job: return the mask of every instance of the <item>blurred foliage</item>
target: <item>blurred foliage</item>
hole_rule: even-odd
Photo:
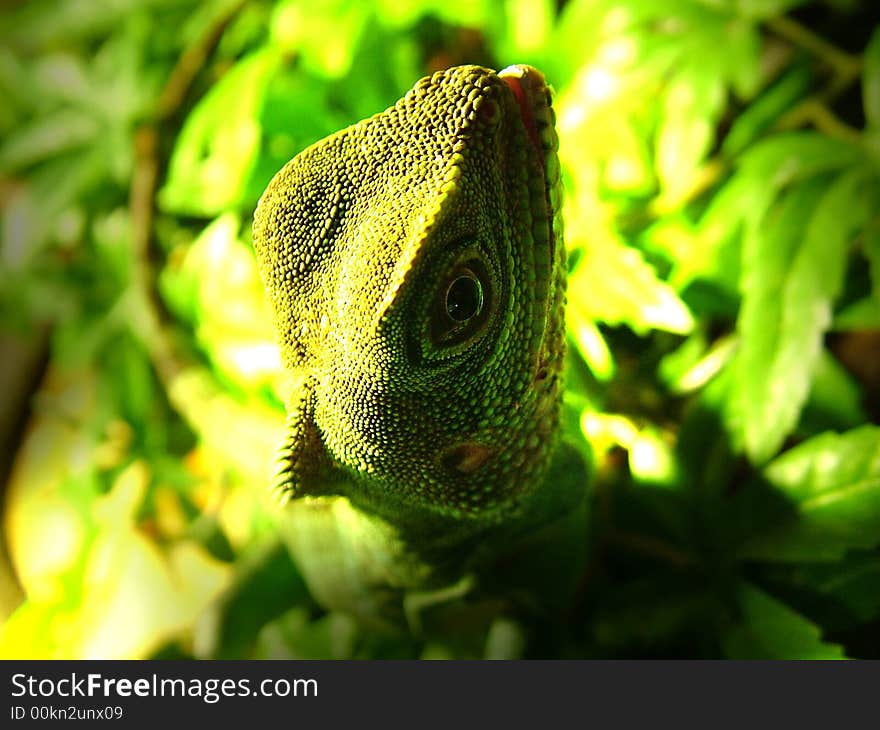
[[[250,244],[249,222],[258,196],[274,172],[303,147],[394,102],[420,77],[446,65],[531,63],[542,69],[556,88],[570,273],[566,430],[596,455],[592,560],[564,657],[880,657],[880,40],[874,3],[855,0],[422,0],[361,3],[342,0],[34,0],[7,5],[0,17],[0,206],[0,303],[5,386],[3,551],[0,597],[0,657],[456,657],[455,646],[369,635],[344,616],[324,613],[313,601],[276,538],[277,508],[267,496],[272,458],[283,424],[284,379]],[[543,656],[542,648],[522,645],[520,628],[499,618],[486,637],[486,657],[513,645],[528,656]]]

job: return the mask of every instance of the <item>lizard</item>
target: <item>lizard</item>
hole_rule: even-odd
[[[517,64],[499,72],[471,64],[439,71],[418,81],[395,105],[305,148],[274,176],[256,206],[253,230],[254,247],[286,368],[293,381],[276,488],[290,511],[283,521],[284,539],[312,594],[326,607],[350,613],[367,626],[396,629],[417,624],[420,608],[477,594],[550,594],[563,583],[568,596],[583,564],[587,468],[579,451],[559,437],[565,338],[564,318],[566,261],[561,214],[562,188],[551,90],[537,68]]]

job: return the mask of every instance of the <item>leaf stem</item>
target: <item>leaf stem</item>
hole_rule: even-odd
[[[655,537],[630,532],[610,530],[606,537],[608,544],[634,552],[640,553],[671,564],[679,568],[686,568],[694,565],[696,561],[692,555]]]
[[[811,123],[816,129],[829,137],[852,143],[859,143],[862,139],[861,131],[841,121],[826,105],[816,98],[808,98],[780,118],[776,126],[780,130],[795,129]]]
[[[134,262],[132,284],[136,305],[133,309],[136,320],[134,329],[142,338],[161,383],[169,394],[176,375],[193,364],[176,342],[169,325],[168,315],[157,290],[157,279],[152,260],[153,227],[155,218],[155,199],[165,163],[160,154],[160,135],[163,127],[171,123],[181,108],[196,78],[220,40],[224,31],[244,5],[244,0],[239,1],[215,20],[205,33],[181,54],[158,99],[154,119],[138,128],[134,136],[135,166],[129,196],[129,204]]]
[[[861,72],[862,63],[861,58],[838,48],[820,36],[791,18],[786,16],[781,16],[767,21],[766,26],[776,34],[815,55],[832,68],[837,75],[848,80],[857,77]]]

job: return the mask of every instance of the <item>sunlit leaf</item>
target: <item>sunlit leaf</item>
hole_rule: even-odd
[[[659,178],[666,196],[674,197],[691,186],[692,177],[714,141],[714,121],[725,101],[723,79],[701,67],[693,67],[679,73],[670,84],[664,99],[663,110],[657,137],[656,161]]]
[[[863,157],[862,151],[855,145],[812,132],[792,132],[768,137],[755,144],[738,160],[736,173],[713,197],[699,224],[699,242],[691,263],[681,265],[681,270],[676,275],[679,287],[696,276],[708,276],[725,280],[726,267],[719,267],[719,254],[727,244],[737,241],[745,225],[758,226],[781,190],[795,183],[822,173],[843,169],[859,164]]]
[[[693,327],[693,319],[687,308],[670,286],[658,278],[654,270],[636,249],[610,242],[603,246],[596,238],[587,248],[569,283],[569,306],[574,307],[580,316],[603,321],[609,324],[626,324],[639,333],[651,328],[686,334]]]
[[[199,342],[223,374],[237,384],[249,388],[276,384],[281,376],[281,363],[271,315],[251,248],[239,240],[238,234],[241,224],[238,216],[230,213],[219,217],[205,228],[183,257],[166,270],[163,280],[165,292],[179,310],[196,321],[196,335]]]
[[[672,276],[677,289],[682,289],[695,279],[703,278],[718,282],[727,288],[736,290],[739,279],[741,235],[745,222],[751,218],[760,218],[774,197],[775,190],[766,186],[756,178],[739,173],[735,176],[714,195],[697,228],[695,240],[684,240],[687,247],[681,246],[685,254],[692,252],[690,256],[681,255]],[[735,255],[732,266],[724,266],[720,263],[727,260],[721,254],[726,249],[731,249]]]
[[[861,162],[863,153],[856,145],[814,132],[793,132],[768,137],[753,147],[740,159],[739,166],[743,175],[762,182],[766,186],[778,189],[786,185],[826,171],[836,170]]]
[[[699,253],[699,245],[692,222],[684,215],[669,214],[663,217],[645,231],[640,241],[641,246],[648,252],[662,257],[667,261],[676,265],[685,265],[688,260]]]
[[[555,3],[545,0],[507,0],[505,10],[507,31],[504,35],[507,42],[501,49],[506,56],[521,58],[525,61],[532,55],[541,50],[545,45],[552,29],[555,12]]]
[[[733,365],[735,377],[727,414],[730,428],[739,436],[749,457],[758,464],[774,454],[795,425],[807,395],[822,345],[822,337],[831,324],[832,303],[841,286],[850,238],[862,223],[867,210],[859,206],[860,174],[846,174],[827,187],[820,182],[800,186],[783,198],[781,204],[747,235],[743,252],[742,306],[737,326],[741,339]]]
[[[781,525],[749,540],[741,549],[743,557],[772,561],[827,561],[841,559],[847,550],[874,547],[880,544],[880,428],[868,425],[841,434],[827,433],[813,438],[786,452],[767,466],[764,475],[769,484],[791,504],[792,512]]]
[[[178,213],[202,215],[213,215],[238,202],[244,190],[259,148],[260,136],[258,117],[266,85],[277,62],[277,56],[269,50],[255,53],[241,61],[214,86],[190,114],[177,140],[169,166],[168,181],[159,195],[163,208]]]
[[[708,345],[705,332],[698,328],[674,350],[664,356],[658,368],[658,375],[667,386],[674,387],[686,372],[696,365],[705,354]]]
[[[39,600],[55,599],[64,592],[64,573],[75,566],[88,539],[91,527],[88,512],[88,500],[95,492],[92,458],[98,439],[87,420],[93,416],[97,401],[96,377],[87,373],[65,374],[51,373],[41,391],[43,401],[54,405],[51,410],[35,421],[18,455],[10,478],[3,520],[3,528],[13,566],[27,594]]]
[[[174,636],[185,632],[198,614],[223,587],[228,570],[194,546],[182,546],[171,552],[170,562],[151,540],[138,531],[122,526],[116,530],[104,530],[91,548],[85,567],[83,602],[77,612],[73,627],[76,632],[71,646],[59,655],[106,659],[126,657],[144,657]]]
[[[602,181],[606,190],[638,195],[650,192],[655,184],[650,161],[650,153],[643,137],[628,120],[618,119],[602,136],[603,142],[607,145],[603,161],[604,167]],[[587,130],[587,134],[592,134],[598,130]]]
[[[643,428],[629,448],[629,463],[631,472],[636,482],[648,483],[652,485],[660,485],[670,488],[677,488],[681,483],[680,473],[668,438],[664,438],[663,434],[654,428]]]
[[[282,413],[255,399],[244,402],[221,389],[209,371],[193,368],[178,375],[170,389],[169,398],[179,411],[184,413],[206,448],[218,477],[227,474],[252,480],[257,484],[270,484],[273,478],[274,460],[283,433],[284,417]]]
[[[596,378],[602,381],[608,381],[612,379],[616,370],[613,356],[600,331],[593,321],[585,316],[575,307],[568,307],[566,311],[567,323],[567,328],[573,339],[580,354]]]
[[[327,84],[318,78],[291,70],[274,74],[267,86],[259,118],[262,139],[258,157],[252,169],[244,194],[247,200],[257,200],[275,173],[297,153],[309,145],[364,116],[368,116],[386,106],[388,99],[375,100],[377,68],[371,67],[362,71],[352,69],[343,83],[351,83],[356,90],[357,104],[351,115],[343,112],[329,92]],[[373,76],[366,82],[359,78],[360,74]]]
[[[570,81],[572,76],[585,59],[590,57],[600,42],[608,23],[608,18],[603,16],[606,10],[605,0],[573,0],[564,5],[556,24],[551,40],[552,53],[545,53],[544,66],[559,90]],[[626,26],[625,20],[618,25]]]
[[[279,3],[274,11],[272,22],[272,37],[281,49],[301,54],[305,66],[317,74],[331,78],[342,76],[347,72],[370,13],[370,4],[350,3],[345,0],[324,0],[314,3],[293,0]]]
[[[661,362],[659,373],[673,393],[687,393],[699,389],[714,378],[732,358],[736,350],[736,340],[732,337],[721,338],[708,348],[704,333],[697,333],[689,338],[675,351],[666,356]]]

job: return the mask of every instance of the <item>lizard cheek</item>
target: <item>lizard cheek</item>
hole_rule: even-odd
[[[494,449],[479,443],[465,442],[446,449],[440,454],[440,460],[444,467],[455,471],[461,474],[471,474],[483,467],[494,453]]]

